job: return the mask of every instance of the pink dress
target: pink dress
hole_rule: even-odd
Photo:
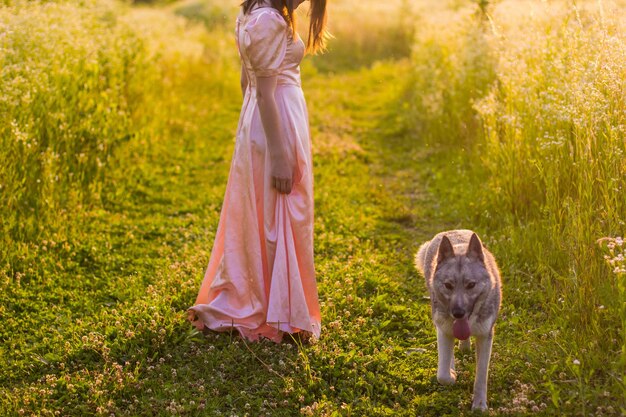
[[[236,36],[240,55],[249,83],[245,94],[238,127],[235,148],[213,251],[194,307],[190,308],[190,318],[200,331],[205,327],[218,331],[236,329],[249,341],[264,337],[280,342],[284,332],[293,333],[304,331],[316,337],[320,336],[320,314],[313,258],[313,184],[311,150],[307,109],[300,83],[299,64],[303,57],[305,48],[302,40],[295,36],[279,12],[269,7],[258,7],[237,18]],[[296,164],[292,192],[288,195],[278,193],[270,184],[270,161],[256,97],[256,76],[277,76],[276,100],[286,138]]]

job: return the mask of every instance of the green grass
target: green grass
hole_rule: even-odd
[[[624,236],[625,202],[621,195],[625,177],[623,125],[625,121],[624,84],[626,42],[617,34],[623,32],[624,20],[620,2],[554,4],[503,2],[489,9],[489,15],[482,20],[467,7],[454,12],[445,7],[419,27],[413,59],[416,65],[414,107],[416,129],[430,146],[439,147],[444,143],[447,160],[433,175],[434,188],[451,216],[484,231],[488,242],[508,272],[508,282],[516,288],[528,288],[529,293],[515,294],[515,301],[542,312],[565,343],[557,352],[579,362],[580,396],[593,398],[596,384],[610,386],[618,399],[626,396],[626,295],[622,258],[612,255],[606,263],[606,246],[597,243],[606,236]],[[544,378],[555,402],[562,405],[569,400],[562,398],[564,387],[549,376]],[[454,30],[443,31],[454,20]],[[581,402],[581,413],[590,412]]]
[[[316,345],[247,343],[234,335],[202,336],[186,322],[185,309],[193,302],[209,257],[227,178],[240,103],[236,57],[229,28],[193,25],[161,9],[126,9],[116,5],[109,9],[114,22],[134,28],[137,45],[147,56],[138,85],[143,93],[128,116],[133,135],[110,149],[106,169],[80,192],[92,190],[91,199],[49,209],[44,228],[27,235],[4,234],[0,274],[0,415],[221,415],[416,416],[469,415],[475,361],[472,355],[458,355],[459,382],[451,388],[436,384],[436,341],[423,282],[412,266],[413,253],[424,240],[447,228],[470,227],[478,231],[499,260],[504,279],[504,302],[497,326],[489,385],[489,405],[495,415],[623,415],[623,369],[616,360],[621,346],[619,302],[609,300],[585,321],[586,314],[546,292],[546,285],[558,285],[575,295],[579,284],[562,271],[558,257],[541,258],[547,238],[531,211],[519,218],[509,213],[506,205],[489,211],[491,189],[484,185],[486,153],[479,142],[487,125],[472,105],[491,90],[493,81],[502,75],[498,54],[466,18],[474,12],[447,8],[432,19],[460,19],[459,32],[432,31],[423,12],[412,59],[390,60],[355,70],[331,54],[303,64],[303,82],[310,110],[315,166],[315,236],[316,264],[324,328]],[[366,41],[353,47],[354,56],[367,56]],[[17,217],[5,216],[5,227],[18,230]],[[85,5],[79,16],[102,15]],[[337,11],[336,20],[351,10],[345,2]],[[565,246],[558,251],[569,257],[578,253]],[[18,213],[37,226],[37,215]],[[595,265],[603,265],[602,253],[593,253]],[[399,4],[390,4],[387,16],[394,16]],[[428,108],[419,107],[423,97],[433,100]],[[458,42],[462,56],[448,53]],[[329,71],[317,65],[327,58]],[[3,9],[6,20],[14,10]],[[60,165],[67,173],[74,165]],[[32,172],[28,182],[40,178]]]

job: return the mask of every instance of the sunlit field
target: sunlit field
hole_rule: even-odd
[[[308,101],[315,163],[315,250],[324,330],[317,343],[246,343],[234,334],[201,335],[186,322],[185,309],[193,303],[208,260],[223,199],[241,101],[238,60],[233,34],[238,3],[201,0],[133,4],[103,0],[38,2],[3,0],[0,13],[0,415],[202,416],[417,416],[470,415],[475,355],[457,352],[458,384],[447,388],[436,383],[436,338],[423,278],[413,269],[412,258],[419,245],[439,231],[455,228],[474,228],[497,258],[503,277],[503,304],[496,328],[488,395],[490,415],[611,416],[626,415],[626,57],[626,3],[622,1],[410,1],[334,0],[329,5],[331,39],[326,54],[306,58],[302,65],[304,91]],[[299,32],[306,37],[306,3],[300,13]]]
[[[626,174],[626,60],[624,3],[602,2],[502,2],[480,14],[477,22],[475,9],[460,6],[454,13],[448,8],[425,18],[423,29],[417,33],[413,58],[417,75],[412,93],[418,135],[448,160],[433,172],[433,180],[452,217],[463,224],[481,225],[489,236],[489,244],[498,254],[509,283],[516,287],[510,298],[538,317],[537,327],[549,320],[553,329],[541,328],[541,338],[553,339],[561,347],[552,353],[582,364],[569,367],[578,382],[593,385],[602,380],[621,389],[623,400],[626,357],[624,246],[619,236],[624,236],[626,212],[624,185]],[[553,383],[564,369],[548,362],[540,367],[553,400],[561,398],[563,388]]]

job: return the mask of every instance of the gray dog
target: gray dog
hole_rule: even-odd
[[[470,350],[469,336],[475,336],[477,366],[474,384],[472,410],[487,410],[487,389],[488,371],[491,353],[495,322],[498,314],[501,300],[501,281],[499,271],[493,256],[482,244],[477,235],[469,230],[455,230],[440,233],[420,247],[415,257],[415,266],[424,275],[430,295],[433,319],[437,332],[438,360],[437,381],[442,384],[452,384],[456,382],[456,373],[454,369],[454,338],[461,340],[460,347],[464,350]]]

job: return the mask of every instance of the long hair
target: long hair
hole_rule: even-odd
[[[326,8],[327,0],[310,0],[311,4],[309,12],[309,29],[308,38],[306,44],[306,51],[313,54],[324,51],[328,34],[326,30],[327,14]],[[294,33],[296,30],[296,22],[292,0],[268,0],[272,7],[281,13],[281,14]],[[241,6],[245,15],[257,4],[262,0],[244,0]]]

